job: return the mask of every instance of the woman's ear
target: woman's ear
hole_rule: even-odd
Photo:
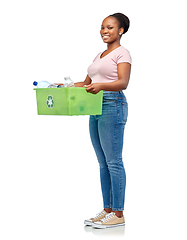
[[[119,35],[121,36],[123,34],[124,30],[124,28],[120,28],[119,31]]]

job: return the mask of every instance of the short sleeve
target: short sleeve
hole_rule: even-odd
[[[128,63],[132,64],[132,59],[130,54],[128,50],[124,48],[123,48],[122,52],[121,50],[118,56],[117,57],[117,64],[124,62],[128,62]]]

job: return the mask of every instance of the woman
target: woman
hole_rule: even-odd
[[[128,51],[120,45],[120,40],[123,34],[127,33],[129,26],[129,19],[124,15],[120,13],[116,13],[105,18],[102,23],[100,33],[104,43],[107,43],[107,50],[98,54],[88,69],[88,74],[84,82],[75,83],[75,87],[83,87],[85,84],[87,92],[96,94],[103,89],[103,110],[102,115],[90,116],[89,126],[91,139],[100,167],[100,177],[104,208],[103,211],[96,215],[96,217],[85,221],[85,225],[91,225],[97,228],[103,228],[120,226],[125,224],[123,213],[125,196],[126,176],[122,160],[123,137],[125,124],[127,120],[128,110],[127,102],[125,96],[122,91],[127,88],[130,76],[131,66],[131,57]]]

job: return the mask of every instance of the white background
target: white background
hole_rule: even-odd
[[[186,171],[186,142],[187,138],[186,89],[187,76],[186,71],[187,40],[186,29],[186,1],[160,0],[154,1],[142,0],[90,1],[82,0],[78,1],[48,0],[16,1],[2,0],[0,4],[0,73],[1,87],[0,94],[1,117],[0,134],[1,138],[0,181],[0,239],[41,239],[74,239],[79,237],[87,239],[94,239],[98,237],[118,236],[124,239],[186,239],[187,209],[186,204],[187,200],[186,187],[187,178]],[[84,228],[83,220],[92,217],[102,209],[102,201],[99,178],[99,167],[89,138],[88,123],[89,116],[38,116],[36,109],[36,99],[32,84],[33,80],[47,80],[51,82],[62,82],[64,77],[68,75],[75,81],[83,81],[87,73],[87,68],[98,53],[107,49],[99,36],[100,25],[105,17],[116,12],[122,12],[130,18],[131,26],[128,33],[123,36],[121,44],[129,50],[133,59],[132,72],[129,87],[125,92],[129,105],[129,116],[125,131],[124,146],[124,163],[127,175],[126,201],[124,214],[126,219],[126,228],[114,229],[103,231]]]

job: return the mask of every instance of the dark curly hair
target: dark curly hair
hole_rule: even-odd
[[[130,25],[130,21],[128,17],[125,15],[121,13],[114,13],[116,14],[109,15],[109,17],[113,17],[116,18],[119,23],[119,28],[123,28],[124,30],[123,34],[125,34],[128,30]]]

